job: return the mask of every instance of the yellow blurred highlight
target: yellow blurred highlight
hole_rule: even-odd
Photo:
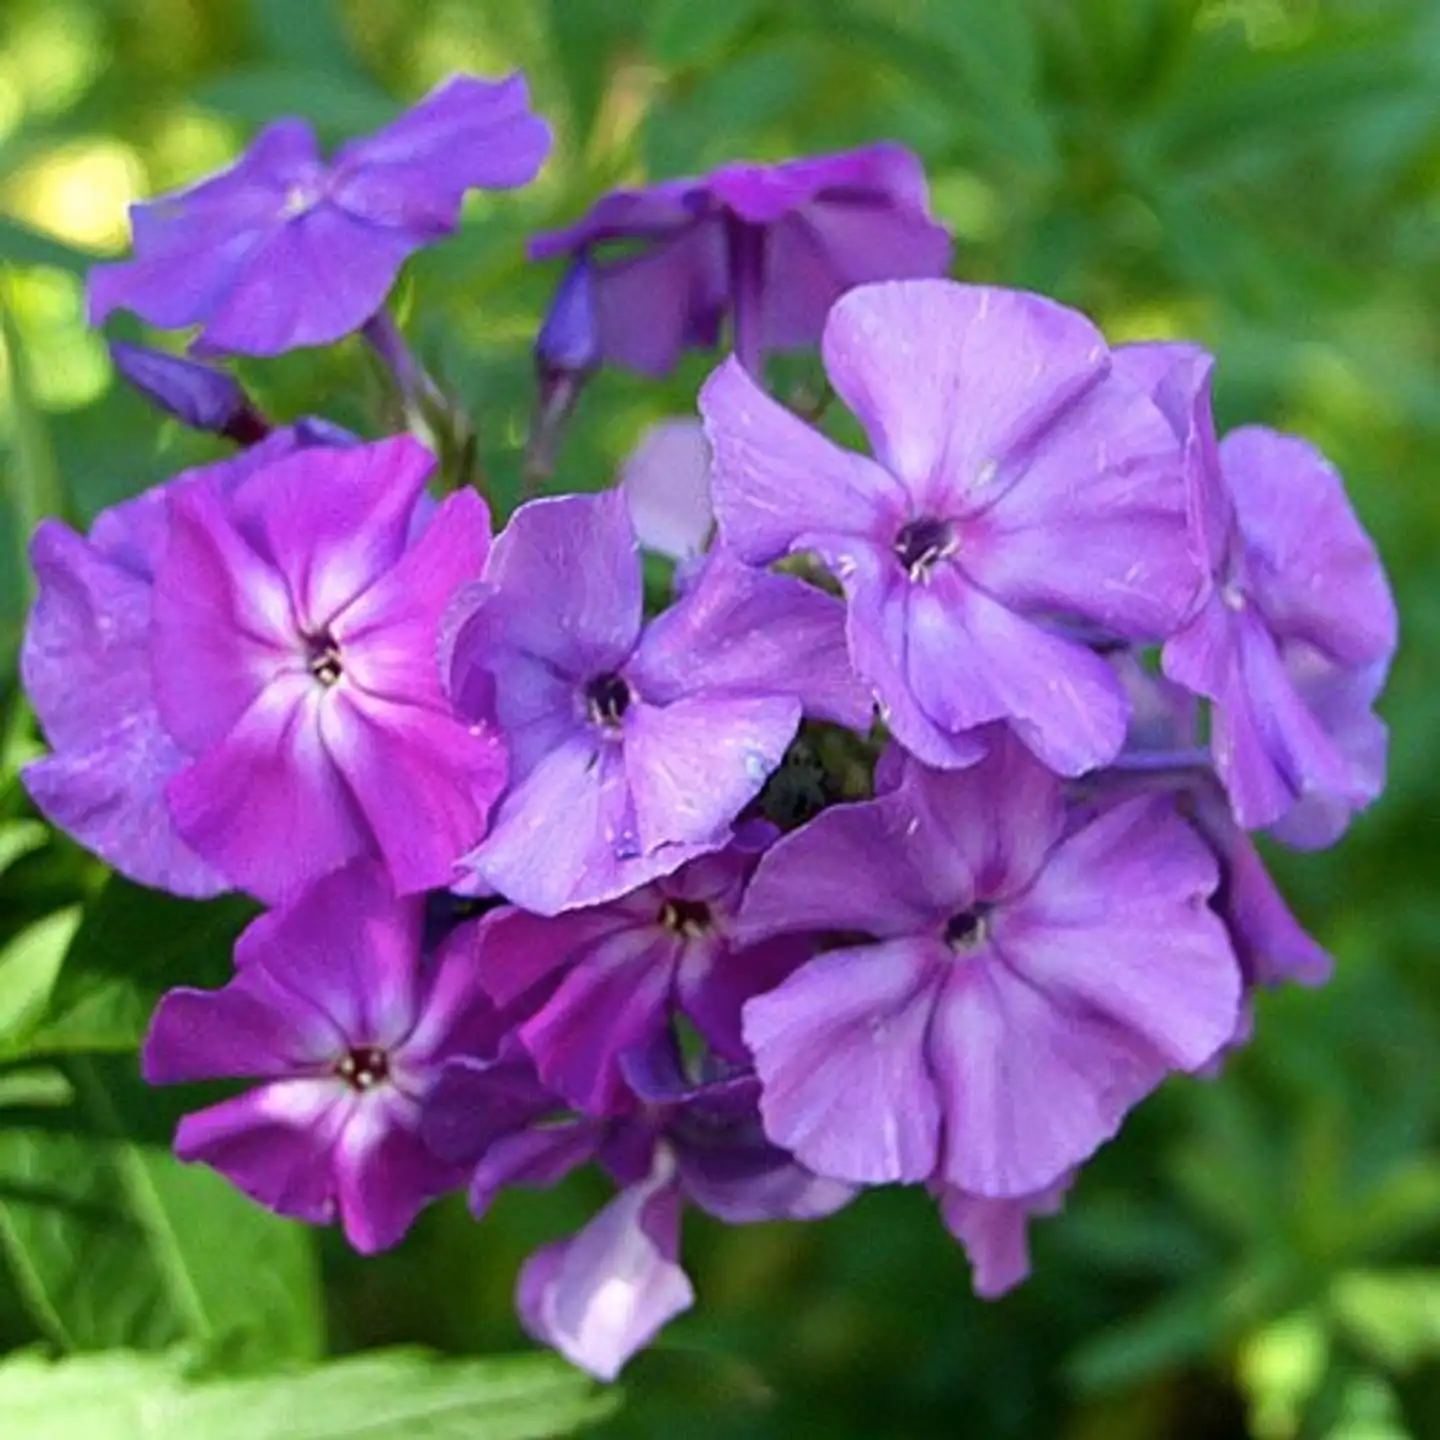
[[[1,37],[4,47],[0,57],[0,86],[18,93],[25,113],[35,116],[59,115],[70,109],[103,69],[108,58],[104,52],[102,24],[93,7],[56,0],[48,0],[9,20]]]
[[[1250,1425],[1258,1440],[1292,1440],[1298,1433],[1309,1402],[1324,1379],[1329,1359],[1329,1342],[1322,1323],[1312,1312],[1299,1312],[1283,1318],[1255,1334],[1242,1346],[1237,1363],[1238,1378],[1248,1400]]]
[[[78,246],[114,251],[123,250],[128,240],[127,208],[143,190],[144,174],[137,154],[128,146],[112,139],[94,139],[61,146],[7,178],[2,192],[6,208],[38,229]]]
[[[45,411],[66,411],[81,408],[96,399],[108,386],[112,369],[101,337],[87,327],[84,317],[83,285],[79,278],[65,272],[43,267],[32,267],[9,275],[6,291],[17,328],[22,335],[29,364],[30,383],[36,403]]]

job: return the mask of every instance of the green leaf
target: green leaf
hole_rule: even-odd
[[[44,1012],[69,946],[81,920],[79,907],[69,907],[52,913],[23,929],[0,948],[0,1056],[25,1053],[28,1037]]]
[[[208,1169],[180,1164],[163,1144],[136,1137],[153,1102],[130,1066],[78,1058],[64,1068],[77,1097],[73,1109],[60,1115],[73,1129],[15,1121],[13,1110],[0,1131],[0,1248],[35,1323],[52,1342],[66,1350],[81,1351],[120,1346],[155,1349],[186,1341],[224,1353],[239,1365],[316,1356],[322,1348],[319,1297],[311,1234],[304,1226],[272,1216]]]
[[[88,251],[77,248],[7,216],[0,216],[0,264],[48,266],[78,275],[84,274],[99,257]]]
[[[1334,1315],[1355,1343],[1388,1368],[1403,1371],[1421,1360],[1440,1354],[1440,1270],[1396,1270],[1388,1271],[1353,1271],[1339,1277],[1331,1288],[1330,1302]]]
[[[20,1353],[0,1364],[0,1414],[4,1415],[6,1440],[401,1440],[538,1440],[571,1434],[614,1409],[615,1395],[599,1393],[593,1383],[553,1357],[543,1355],[448,1361],[413,1350],[386,1350],[339,1361],[306,1372],[224,1381],[197,1382],[186,1379],[183,1355],[147,1356],[119,1353],[52,1364],[32,1353]]]
[[[258,126],[282,116],[298,116],[307,120],[330,138],[344,138],[374,130],[396,118],[399,106],[381,90],[363,79],[321,69],[277,66],[232,71],[197,88],[196,101],[224,114]]]
[[[691,0],[656,0],[649,8],[646,38],[651,57],[662,65],[690,65],[717,55],[735,42],[767,10],[765,0],[728,0],[723,4],[698,6]]]
[[[236,895],[205,901],[183,900],[113,876],[90,906],[66,956],[45,1021],[29,1039],[30,1053],[129,1051],[138,1046],[160,993],[177,984],[219,983],[228,973],[235,939],[258,910],[252,901]]]
[[[0,395],[0,410],[8,410],[9,443],[0,495],[0,536],[7,549],[0,568],[0,672],[9,667],[18,643],[23,616],[31,591],[28,541],[40,519],[65,513],[65,497],[43,417],[35,403],[30,382],[29,362],[10,307],[6,271],[0,266],[0,376],[5,380]]]

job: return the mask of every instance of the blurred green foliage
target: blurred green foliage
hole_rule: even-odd
[[[702,1303],[631,1369],[607,1436],[999,1436],[1028,1440],[1423,1440],[1440,1434],[1440,836],[1440,244],[1440,5],[1430,0],[724,0],[5,0],[0,7],[0,908],[0,1347],[47,1342],[59,1352],[185,1344],[227,1374],[380,1346],[418,1344],[467,1355],[519,1346],[509,1293],[526,1249],[581,1221],[604,1190],[589,1177],[551,1195],[509,1197],[477,1228],[458,1202],[436,1207],[399,1251],[372,1261],[252,1210],[164,1153],[177,1101],[142,1092],[132,1050],[158,988],[218,962],[244,911],[191,911],[119,884],[33,817],[14,776],[38,743],[12,678],[27,589],[22,540],[38,516],[60,512],[77,521],[216,450],[120,390],[81,311],[85,267],[125,246],[124,204],[222,165],[266,119],[300,112],[334,140],[381,122],[451,69],[526,70],[558,142],[544,177],[526,193],[474,199],[461,235],[411,265],[398,313],[422,356],[474,415],[482,466],[501,508],[514,500],[530,399],[529,344],[555,276],[523,261],[526,234],[571,218],[611,184],[894,137],[925,158],[938,213],[959,237],[957,275],[1040,289],[1091,312],[1115,339],[1192,335],[1216,349],[1221,418],[1299,429],[1332,454],[1387,559],[1400,600],[1404,639],[1384,708],[1393,730],[1391,793],[1331,854],[1273,857],[1299,913],[1339,960],[1329,988],[1264,997],[1254,1042],[1214,1081],[1175,1082],[1087,1170],[1063,1217],[1038,1227],[1034,1279],[997,1305],[971,1298],[965,1264],[920,1193],[875,1193],[824,1224],[728,1230],[692,1216],[686,1240]],[[569,489],[603,484],[648,421],[692,408],[700,356],[664,387],[605,374],[586,393],[553,483]],[[355,342],[242,369],[272,414],[322,413],[374,435],[397,421],[367,358]],[[25,1356],[0,1363],[0,1419],[107,1413],[106,1395],[170,1394],[179,1361],[112,1356],[46,1373]],[[551,1367],[533,1381],[562,1388],[518,1429],[495,1429],[492,1402],[468,1412],[474,1378],[431,1366],[412,1413],[326,1434],[542,1434],[569,1425],[585,1398]],[[456,1430],[415,1428],[430,1393],[460,1396]],[[416,1365],[399,1353],[363,1381],[389,1394]]]

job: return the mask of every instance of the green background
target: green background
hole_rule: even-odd
[[[73,1356],[49,1370],[35,1353],[0,1359],[0,1435],[130,1437],[141,1399],[166,1396],[175,1435],[280,1440],[314,1434],[495,1437],[564,1432],[592,1393],[555,1366],[499,1372],[397,1352],[275,1380],[271,1372],[363,1349],[418,1345],[464,1357],[523,1348],[509,1305],[518,1260],[536,1243],[578,1225],[605,1193],[590,1176],[554,1194],[509,1196],[477,1227],[457,1201],[433,1209],[399,1250],[373,1261],[252,1209],[211,1176],[173,1163],[163,1148],[183,1097],[143,1093],[133,1050],[159,988],[219,978],[244,906],[193,907],[126,888],[34,819],[13,776],[37,741],[12,679],[27,590],[22,537],[47,512],[77,521],[219,448],[156,418],[114,382],[101,343],[82,323],[81,277],[92,260],[124,251],[124,205],[225,164],[266,119],[299,112],[333,141],[374,127],[452,70],[525,71],[558,142],[540,182],[519,194],[473,199],[462,234],[413,263],[396,298],[406,333],[475,419],[485,474],[502,509],[514,496],[531,395],[529,345],[556,274],[523,262],[525,235],[571,219],[609,185],[896,138],[925,159],[937,213],[957,234],[956,275],[1040,289],[1093,314],[1113,339],[1194,336],[1218,352],[1217,405],[1226,425],[1261,419],[1311,436],[1341,467],[1399,593],[1403,643],[1383,706],[1393,739],[1390,792],[1331,853],[1273,857],[1295,909],[1339,960],[1331,986],[1264,997],[1254,1043],[1217,1080],[1172,1082],[1086,1170],[1063,1217],[1035,1227],[1035,1278],[999,1304],[972,1298],[965,1263],[920,1192],[875,1193],[823,1224],[729,1230],[692,1215],[685,1240],[701,1303],[624,1375],[622,1405],[595,1433],[617,1436],[952,1436],[1079,1440],[1394,1440],[1440,1436],[1440,898],[1436,898],[1440,504],[1440,5],[1426,0],[442,0],[0,0],[0,445],[0,1346]],[[553,483],[566,489],[604,485],[649,420],[688,412],[709,361],[698,356],[662,387],[607,373],[588,389]],[[379,379],[357,343],[242,368],[271,414],[322,413],[374,435],[396,422]]]

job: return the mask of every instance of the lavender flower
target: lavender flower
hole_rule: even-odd
[[[358,329],[381,307],[405,259],[457,227],[464,193],[471,188],[504,189],[532,180],[549,148],[549,129],[529,111],[527,85],[518,74],[493,84],[468,76],[451,77],[400,118],[366,139],[349,142],[325,163],[310,125],[292,118],[268,125],[233,167],[190,188],[131,209],[136,259],[94,267],[89,282],[90,321],[99,325],[116,308],[127,308],[159,328],[203,327],[194,353],[272,355],[297,347],[328,344]]]
[[[663,1047],[629,1059],[625,1068],[636,1102],[629,1114],[602,1121],[585,1118],[550,1120],[496,1140],[487,1119],[487,1078],[480,1066],[453,1062],[436,1093],[436,1107],[474,1116],[480,1154],[470,1189],[471,1207],[479,1217],[501,1188],[511,1185],[548,1186],[595,1158],[621,1186],[620,1192],[577,1236],[543,1247],[525,1262],[517,1289],[517,1309],[529,1333],[601,1379],[609,1380],[665,1323],[693,1303],[693,1290],[679,1262],[679,1226],[685,1200],[728,1223],[818,1218],[841,1208],[855,1193],[849,1186],[815,1176],[765,1139],[757,1117],[754,1077],[708,1078],[696,1084],[683,1079],[674,1051]]]
[[[484,832],[486,813],[505,781],[504,747],[492,732],[456,720],[443,693],[436,656],[441,616],[462,584],[479,571],[489,545],[488,515],[472,491],[453,494],[429,519],[423,489],[434,459],[413,440],[402,438],[339,450],[300,453],[254,474],[228,507],[211,489],[189,489],[172,501],[168,548],[156,574],[153,610],[153,663],[156,706],[169,736],[193,758],[165,787],[175,826],[193,848],[237,885],[272,903],[295,896],[313,879],[362,855],[380,855],[401,894],[445,883],[455,859]]]
[[[997,1298],[1024,1280],[1029,1275],[1028,1222],[1033,1217],[1058,1213],[1072,1178],[1069,1174],[1035,1194],[1006,1199],[992,1199],[973,1195],[944,1184],[934,1187],[945,1225],[964,1248],[971,1262],[975,1292],[987,1300]]]
[[[946,232],[930,218],[924,176],[914,154],[895,144],[879,144],[850,152],[772,165],[730,164],[701,179],[673,180],[642,190],[619,190],[601,199],[578,225],[532,239],[529,254],[538,260],[566,254],[578,257],[591,291],[599,356],[606,362],[658,376],[669,372],[685,349],[714,347],[727,314],[733,318],[735,351],[749,371],[758,374],[764,352],[814,345],[831,304],[848,288],[870,280],[942,275],[948,267],[952,245]],[[612,259],[606,252],[612,246],[626,252]]]
[[[513,781],[483,842],[464,861],[471,875],[460,888],[487,887],[540,915],[611,900],[727,843],[731,823],[779,763],[804,711],[852,725],[866,724],[870,705],[849,674],[840,608],[833,598],[788,576],[758,574],[716,556],[680,602],[648,626],[642,626],[642,579],[636,539],[623,494],[537,500],[521,508],[496,542],[480,596],[457,625],[450,663],[452,694],[461,713],[500,725],[510,747]]]
[[[162,998],[142,1052],[145,1077],[157,1085],[236,1077],[263,1082],[243,1094],[190,1115],[180,1123],[175,1146],[180,1159],[207,1163],[260,1203],[280,1214],[319,1225],[339,1220],[350,1243],[367,1254],[396,1244],[427,1201],[464,1183],[466,1167],[437,1158],[419,1138],[423,1106],[450,1056],[491,1054],[500,1040],[500,1021],[478,986],[473,924],[454,931],[434,957],[421,956],[424,901],[394,899],[381,867],[363,860],[317,882],[296,904],[253,921],[236,946],[237,976],[219,991],[176,989]]]
[[[786,936],[744,949],[731,946],[729,933],[747,881],[771,833],[768,826],[750,825],[743,840],[607,904],[546,918],[510,908],[494,912],[482,922],[479,948],[485,988],[496,1004],[514,1010],[529,993],[541,996],[514,1036],[535,1060],[541,1080],[573,1106],[591,1115],[613,1114],[634,1103],[623,1067],[669,1033],[672,1013],[684,1014],[719,1056],[739,1065],[749,1060],[740,1033],[740,1005],[752,995],[772,988],[811,953],[803,941]]]
[[[1238,821],[1245,830],[1275,825],[1306,800],[1291,837],[1309,845],[1330,843],[1344,828],[1351,813],[1374,799],[1384,782],[1384,730],[1369,711],[1396,645],[1397,615],[1379,558],[1349,504],[1340,477],[1310,444],[1261,427],[1243,427],[1217,445],[1210,410],[1209,359],[1189,350],[1189,366],[1173,366],[1154,392],[1187,447],[1191,544],[1206,568],[1207,596],[1182,630],[1167,641],[1163,654],[1165,674],[1212,702],[1212,755]]]
[[[1218,881],[1216,862],[1163,797],[1141,797],[1069,830],[1059,782],[1011,740],[998,739],[979,766],[957,773],[909,766],[896,788],[874,801],[830,809],[768,851],[748,889],[736,931],[741,941],[803,931],[873,935],[822,954],[744,1009],[744,1036],[755,1056],[766,1133],[815,1172],[858,1183],[933,1181],[988,1199],[1016,1199],[1045,1190],[1113,1135],[1126,1111],[1171,1072],[1203,1067],[1236,1029],[1240,975],[1223,928],[1206,904]]]
[[[766,396],[733,360],[710,377],[700,399],[715,459],[711,482],[722,542],[749,563],[766,564],[789,552],[815,551],[842,582],[849,602],[848,642],[855,669],[872,686],[895,738],[928,764],[950,768],[973,763],[984,750],[976,728],[1005,720],[1036,755],[1061,774],[1075,775],[1114,757],[1126,733],[1125,699],[1104,659],[1038,622],[1056,614],[1097,625],[1124,638],[1161,638],[1186,615],[1204,578],[1187,550],[1179,446],[1146,390],[1112,367],[1103,339],[1083,317],[1038,296],[938,280],[859,287],[838,301],[826,325],[822,351],[832,384],[867,429],[877,461],[841,449]]]

